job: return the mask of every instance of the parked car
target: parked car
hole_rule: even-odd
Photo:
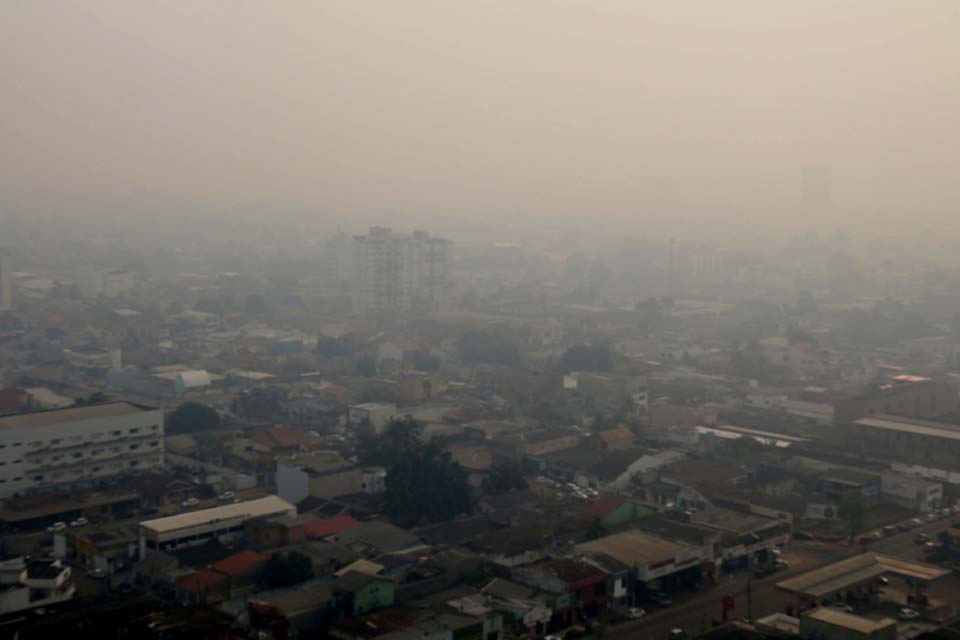
[[[813,541],[817,539],[815,535],[802,531],[797,531],[793,533],[793,539],[798,540]]]
[[[106,578],[108,574],[102,569],[94,569],[89,572],[90,577],[96,580],[102,580]]]
[[[639,608],[633,607],[626,610],[626,617],[630,620],[638,620],[646,615],[646,610]]]
[[[648,595],[649,600],[654,604],[659,607],[664,608],[671,606],[673,604],[671,599],[665,593],[656,591],[654,592],[650,592]]]
[[[847,613],[851,614],[855,613],[854,608],[848,604],[842,603],[834,603],[829,605],[829,607]]]
[[[189,498],[189,499],[182,501],[181,504],[182,507],[193,507],[199,505],[199,500],[196,498]]]
[[[929,535],[922,533],[918,533],[914,540],[916,544],[925,544],[931,541],[931,539]]]
[[[882,528],[882,533],[887,536],[895,535],[899,530],[895,525],[889,525]]]
[[[668,640],[685,640],[690,637],[685,630],[681,628],[672,628],[668,634]]]
[[[233,499],[235,495],[233,491],[225,491],[218,496],[218,499],[223,500],[229,500]]]
[[[63,531],[68,527],[66,522],[59,521],[47,527],[47,532],[52,533],[61,532]]]
[[[70,527],[80,527],[89,524],[89,520],[85,517],[80,517],[70,522]]]
[[[920,614],[916,610],[908,608],[901,608],[898,613],[898,617],[902,620],[914,620],[919,618]]]
[[[915,517],[909,521],[909,524],[913,527],[918,527],[923,525],[924,524],[924,520]]]

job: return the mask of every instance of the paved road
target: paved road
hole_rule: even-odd
[[[651,613],[644,619],[606,628],[604,635],[605,640],[643,639],[664,640],[672,628],[682,628],[692,635],[708,630],[721,616],[721,599],[725,593],[734,593],[736,600],[735,618],[748,618],[747,575],[742,570],[733,580],[725,581],[685,597],[677,598],[673,607]],[[860,552],[859,544],[853,547],[820,543],[795,542],[783,556],[790,561],[790,570],[750,581],[752,611],[754,619],[783,610],[797,602],[793,596],[777,589],[775,585],[788,577],[800,574]],[[933,537],[950,525],[950,519],[943,519],[876,541],[869,545],[869,550],[916,560],[922,560],[922,548],[914,542],[915,535],[922,532]]]

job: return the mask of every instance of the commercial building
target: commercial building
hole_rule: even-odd
[[[355,430],[370,429],[376,435],[382,434],[387,423],[398,415],[397,405],[390,403],[363,403],[348,406],[348,425]]]
[[[98,405],[17,414],[0,417],[0,499],[59,489],[88,487],[107,477],[134,472],[162,469],[164,461],[163,411],[126,402],[111,402]]]
[[[352,275],[351,282],[354,314],[377,316],[420,311],[437,310],[442,306],[449,277],[452,244],[449,240],[431,237],[426,231],[418,231],[410,235],[395,235],[390,228],[372,227],[366,236],[355,236],[351,247]]]
[[[856,443],[862,453],[877,455],[895,455],[902,463],[916,463],[929,466],[941,466],[948,469],[953,468],[960,457],[960,426],[915,419],[903,418],[887,415],[858,419],[849,426],[850,440]]]
[[[214,539],[226,542],[243,535],[244,525],[250,519],[284,515],[296,518],[297,512],[294,506],[276,496],[269,496],[259,499],[179,514],[173,516],[141,522],[139,528],[139,548],[141,560],[149,550],[165,551],[205,544]]]
[[[917,476],[902,475],[891,471],[884,471],[881,475],[881,489],[883,497],[906,507],[922,511],[928,511],[941,506],[943,499],[943,484]]]
[[[872,392],[841,400],[834,404],[834,417],[836,424],[845,425],[864,417],[868,418],[884,414],[915,418],[930,418],[960,411],[960,397],[955,387],[949,383],[912,376],[898,376],[890,383]]]
[[[836,608],[826,607],[821,607],[805,613],[800,617],[800,637],[805,638],[823,638],[823,640],[894,640],[898,637],[896,620],[889,618],[872,619],[844,612]]]
[[[275,477],[277,492],[283,499],[295,504],[310,496],[319,498],[328,499],[357,494],[376,495],[384,492],[386,472],[383,468],[362,466],[350,462],[333,452],[319,452],[312,454],[296,454],[278,458]]]

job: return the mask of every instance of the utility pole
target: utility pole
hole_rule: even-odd
[[[753,572],[752,568],[753,562],[752,552],[748,557],[748,577],[746,593],[747,597],[747,616],[748,622],[753,622],[752,607],[752,578]]]

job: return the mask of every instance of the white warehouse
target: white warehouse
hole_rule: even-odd
[[[164,461],[163,411],[126,402],[110,402],[102,404],[0,416],[0,499],[48,491],[90,486],[108,477],[140,471],[162,469]]]
[[[271,495],[263,498],[184,513],[162,518],[141,522],[139,529],[139,543],[140,557],[144,558],[149,550],[167,551],[204,544],[214,539],[225,542],[242,535],[244,522],[254,518],[285,515],[296,518],[297,512],[296,507],[276,496]]]

